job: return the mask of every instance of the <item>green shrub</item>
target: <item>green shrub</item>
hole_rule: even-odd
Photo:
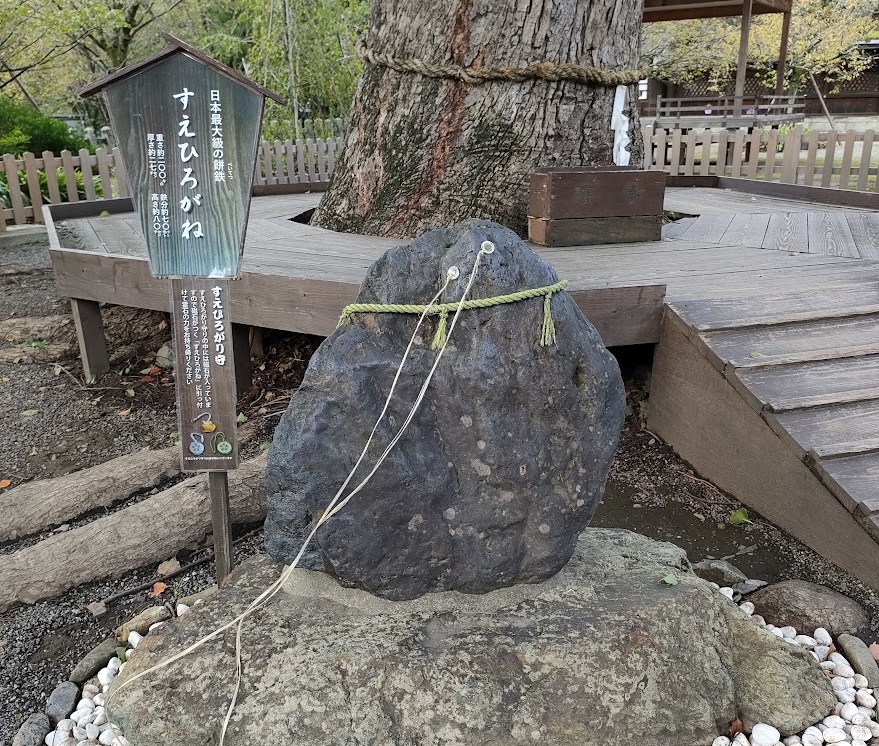
[[[57,154],[64,150],[76,151],[87,146],[86,141],[68,128],[65,124],[55,119],[43,115],[31,105],[17,102],[5,96],[0,96],[0,154],[8,152],[18,155],[27,150],[38,155],[45,151],[50,151]]]

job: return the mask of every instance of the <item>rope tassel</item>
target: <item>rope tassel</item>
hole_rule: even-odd
[[[555,343],[556,335],[554,323],[551,313],[551,303],[552,293],[548,292],[544,297],[544,314],[540,344],[544,347],[551,345]]]
[[[444,348],[446,343],[446,335],[448,311],[443,309],[440,313],[436,331],[431,344],[431,349],[438,350]]]

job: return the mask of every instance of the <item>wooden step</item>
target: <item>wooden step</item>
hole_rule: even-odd
[[[879,353],[879,313],[848,318],[830,319],[704,333],[700,334],[708,348],[713,364],[721,370],[726,367],[735,368],[755,368],[767,366],[859,356]]]
[[[822,319],[849,317],[879,313],[879,282],[853,282],[849,285],[805,292],[776,293],[754,296],[745,299],[729,298],[671,303],[672,308],[691,326],[698,331],[716,331],[740,328],[748,328]]]
[[[731,382],[749,401],[758,411],[765,409],[775,412],[875,399],[879,399],[879,355],[863,356],[758,368],[740,368],[732,371]]]
[[[879,512],[879,452],[871,452],[835,458],[816,458],[815,453],[810,454],[810,466],[826,486],[848,510],[862,517],[866,517]]]
[[[764,415],[766,420],[781,438],[787,441],[803,459],[811,451],[842,454],[845,448],[854,449],[858,443],[874,441],[879,430],[879,400],[866,401],[820,407]]]

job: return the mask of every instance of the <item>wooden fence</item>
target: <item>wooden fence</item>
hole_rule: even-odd
[[[0,158],[0,232],[5,231],[7,224],[18,225],[43,222],[42,207],[46,202],[53,204],[78,201],[130,196],[128,181],[116,148],[111,151],[99,148],[94,155],[83,149],[77,155],[65,150],[58,156],[45,151],[40,158],[26,152],[20,160],[8,154]],[[338,119],[332,128],[312,125],[311,132],[329,131],[337,134],[325,139],[309,137],[303,140],[268,143],[261,143],[254,174],[254,192],[260,193],[326,189],[344,142]]]
[[[674,176],[722,176],[757,179],[782,183],[876,192],[879,173],[879,145],[872,130],[862,132],[816,131],[804,132],[802,126],[798,125],[785,131],[774,129],[765,130],[705,131],[701,132],[644,128],[644,169],[664,171]]]

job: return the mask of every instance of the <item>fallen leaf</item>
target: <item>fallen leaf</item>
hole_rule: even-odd
[[[3,479],[1,480],[0,481],[0,489],[4,489],[9,486],[10,486],[12,480],[8,479]]]
[[[869,645],[869,651],[875,660],[879,661],[879,643],[875,642]]]
[[[754,359],[762,359],[766,357],[767,356],[763,353],[758,351],[754,351],[750,353],[750,357]]]
[[[157,574],[163,576],[180,570],[181,566],[180,562],[176,558],[172,558],[161,563],[160,564],[157,569]]]
[[[38,410],[34,409],[28,409],[30,410],[25,410],[20,413],[24,417],[32,417],[38,414]]]
[[[246,415],[242,413],[239,413],[236,418],[236,423],[241,424],[242,424],[248,421],[248,419]]]
[[[150,367],[140,371],[141,376],[142,375],[148,375],[152,374],[153,368],[154,367]]]
[[[129,409],[122,410],[118,412],[118,416],[122,417],[126,417],[130,415],[131,411],[131,408],[127,408]]]
[[[735,525],[748,524],[752,523],[748,515],[747,509],[743,508],[731,512],[728,519],[730,524]]]
[[[161,373],[161,369],[157,366],[153,365],[148,369],[147,373],[154,376]]]
[[[56,363],[53,368],[53,372],[55,376],[58,376],[63,371],[63,367],[59,364]]]
[[[152,585],[152,590],[149,595],[152,597],[157,597],[163,593],[166,590],[167,586],[164,582],[157,582]]]
[[[678,576],[674,573],[670,573],[662,578],[662,582],[672,586],[678,585],[679,581]]]
[[[741,720],[737,718],[730,723],[729,730],[729,734],[730,738],[732,738],[739,733],[743,732],[743,724]]]
[[[133,398],[135,395],[135,391],[133,388],[129,388],[125,390],[125,396],[129,398]]]
[[[153,381],[154,377],[151,375],[144,375],[141,380],[148,383]]]

